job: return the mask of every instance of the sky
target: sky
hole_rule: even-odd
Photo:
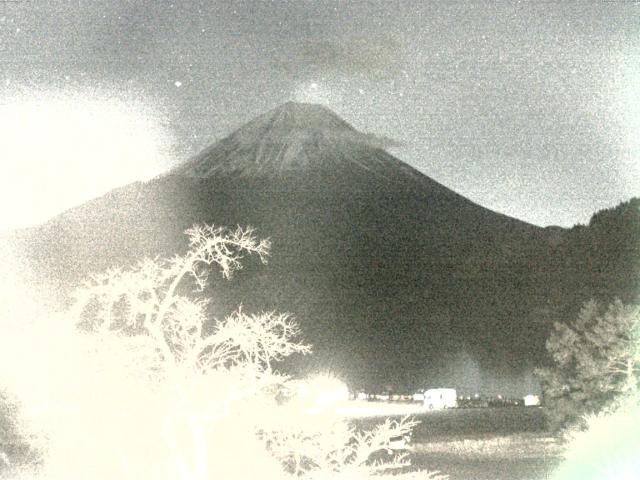
[[[593,213],[640,194],[640,2],[630,0],[507,2],[463,1],[266,1],[162,0],[0,0],[0,137],[0,203],[4,208],[2,229],[35,223],[119,185],[148,178],[182,161],[263,112],[290,100],[325,104],[359,130],[387,138],[389,151],[425,174],[483,206],[541,226],[587,223]]]

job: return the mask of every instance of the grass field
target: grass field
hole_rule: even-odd
[[[369,429],[375,424],[383,421],[385,417],[410,414],[421,423],[414,430],[408,451],[411,464],[406,470],[437,471],[448,475],[450,480],[542,480],[547,478],[560,463],[562,450],[559,442],[546,431],[542,408],[497,408],[457,409],[426,412],[417,406],[407,404],[403,405],[383,404],[358,405],[354,403],[343,414],[352,413],[352,422],[357,428]],[[0,460],[0,478],[5,467]]]
[[[486,436],[472,439],[444,440],[413,444],[411,451],[412,470],[435,470],[448,474],[451,480],[539,480],[548,478],[560,461],[561,448],[556,439],[541,433],[527,433],[502,436]]]
[[[540,480],[548,478],[560,462],[562,450],[558,440],[550,435],[545,429],[543,414],[541,408],[485,408],[481,409],[457,409],[420,413],[413,416],[422,423],[415,428],[410,449],[411,470],[435,470],[449,475],[450,480]],[[356,419],[354,424],[366,428],[377,422],[378,418]]]

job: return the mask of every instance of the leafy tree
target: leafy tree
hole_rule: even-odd
[[[556,323],[546,345],[552,365],[538,370],[542,385],[548,416],[552,427],[559,428],[578,422],[586,414],[594,414],[614,405],[617,400],[638,391],[640,376],[640,309],[634,305],[625,305],[618,299],[604,309],[598,302],[591,300],[584,305],[576,320],[570,324]]]
[[[37,460],[37,453],[31,447],[27,439],[22,436],[20,425],[16,423],[17,418],[16,414],[17,406],[11,398],[4,392],[0,389],[0,474],[4,471],[9,469],[15,465],[20,465]]]
[[[77,327],[73,342],[48,339],[54,345],[63,343],[61,349],[69,359],[61,368],[47,405],[52,414],[44,436],[46,441],[45,456],[38,474],[42,478],[91,479],[138,478],[201,480],[213,478],[344,478],[355,479],[406,466],[406,458],[401,455],[379,458],[393,436],[406,435],[414,424],[411,420],[388,421],[369,432],[355,431],[333,411],[310,404],[303,393],[307,381],[295,382],[275,371],[275,363],[289,355],[309,353],[310,347],[297,340],[301,331],[289,315],[273,313],[247,314],[241,309],[210,326],[206,300],[199,297],[207,282],[210,266],[218,266],[226,279],[241,267],[242,255],[257,254],[264,261],[269,253],[269,241],[258,241],[251,229],[228,230],[204,225],[189,228],[190,250],[170,259],[145,259],[129,269],[115,268],[91,278],[76,293],[72,316]],[[442,478],[432,472],[420,478]]]

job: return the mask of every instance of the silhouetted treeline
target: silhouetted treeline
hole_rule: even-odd
[[[571,302],[566,306],[574,317],[585,301],[595,299],[608,304],[617,297],[625,303],[631,303],[637,300],[640,292],[640,198],[634,198],[615,207],[601,210],[593,215],[588,225],[577,225],[565,232],[551,257],[551,269],[555,264],[561,266],[562,280],[560,286],[570,295],[564,300]]]

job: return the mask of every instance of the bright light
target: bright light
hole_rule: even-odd
[[[314,81],[306,83],[300,84],[296,89],[294,96],[295,101],[305,103],[309,103],[329,105],[339,103],[342,97],[326,86]]]
[[[352,418],[404,416],[409,415],[417,415],[424,414],[426,411],[422,403],[395,403],[363,401],[356,400],[345,402],[336,407],[336,413],[343,417]]]
[[[64,210],[105,193],[111,189],[138,180],[146,180],[162,171],[168,164],[165,153],[170,145],[170,136],[162,130],[153,113],[147,111],[140,105],[110,99],[67,95],[33,94],[0,102],[0,130],[2,137],[0,144],[0,196],[1,214],[0,231],[37,224]]]
[[[336,405],[337,403],[348,400],[349,396],[348,388],[340,382],[334,379],[326,379],[334,381],[326,381],[326,385],[323,386],[315,392],[315,401],[316,405],[324,407]]]
[[[304,380],[298,384],[296,395],[301,402],[309,409],[313,411],[333,407],[349,399],[349,391],[346,385],[342,382],[334,377],[327,375],[320,375]]]

